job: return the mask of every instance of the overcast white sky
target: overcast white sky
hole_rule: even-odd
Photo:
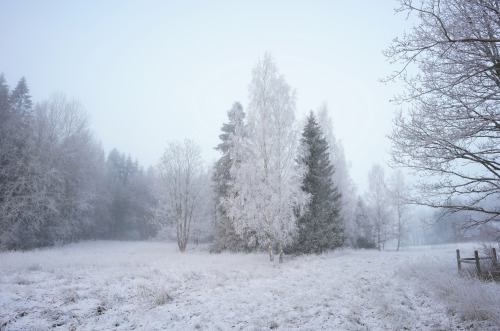
[[[0,69],[12,88],[22,76],[26,77],[34,101],[42,101],[55,92],[61,92],[80,101],[92,118],[92,129],[107,153],[115,147],[137,159],[144,166],[155,165],[168,141],[188,137],[202,146],[204,158],[211,162],[220,156],[213,148],[219,143],[220,126],[227,120],[226,112],[236,100],[247,106],[251,70],[266,50],[271,52],[288,83],[297,90],[297,108],[299,117],[327,102],[334,122],[335,134],[343,142],[348,160],[352,163],[351,174],[361,191],[365,190],[368,170],[374,162],[383,163],[387,158],[388,142],[385,136],[390,130],[392,114],[396,106],[388,102],[395,93],[397,86],[380,84],[378,80],[393,71],[381,54],[395,36],[401,35],[406,24],[404,15],[393,15],[398,2],[389,0],[331,1],[14,1],[0,0]]]

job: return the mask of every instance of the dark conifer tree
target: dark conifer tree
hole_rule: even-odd
[[[303,181],[302,189],[311,195],[311,199],[307,211],[298,221],[298,235],[292,249],[297,253],[321,253],[325,250],[338,247],[343,244],[343,223],[340,217],[341,195],[332,181],[332,176],[334,172],[334,168],[330,160],[329,152],[329,147],[312,111],[307,119],[307,123],[302,134],[301,142],[303,153],[299,160],[306,167],[306,171]]]
[[[10,109],[10,93],[8,85],[6,83],[3,73],[0,76],[0,167],[4,167],[6,160],[3,159],[5,152],[7,140],[9,136],[8,127],[9,129]],[[0,171],[0,177],[4,172],[5,171]],[[2,182],[0,179],[0,183]]]
[[[10,102],[12,109],[12,111],[16,113],[24,124],[28,121],[30,116],[32,112],[33,104],[31,100],[31,97],[29,93],[29,89],[26,82],[26,80],[23,76],[19,81],[16,87],[12,92],[10,98]]]
[[[10,110],[10,92],[2,72],[0,75],[0,246],[4,240],[2,238],[8,225],[8,219],[5,215],[7,211],[6,198],[7,200],[7,192],[9,184],[10,175],[8,167],[11,160],[10,159],[11,150],[9,126]]]
[[[9,98],[10,94],[9,89],[3,74],[4,73],[0,74],[0,127],[3,127],[7,121],[8,115],[10,108],[10,102]]]
[[[33,180],[38,174],[30,168],[33,156],[32,150],[33,134],[31,127],[32,113],[32,101],[26,81],[23,76],[15,88],[10,94],[2,74],[0,78],[0,97],[2,124],[0,128],[1,132],[0,143],[0,162],[1,166],[0,191],[0,214],[2,218],[2,231],[0,241],[7,248],[28,249],[37,246],[37,233],[34,218],[38,214],[35,210],[33,200],[37,192],[32,184]],[[9,232],[5,231],[7,227],[11,228]]]

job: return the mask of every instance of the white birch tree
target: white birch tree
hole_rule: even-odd
[[[249,87],[250,101],[248,113],[248,123],[245,134],[236,134],[234,143],[237,162],[232,163],[231,171],[233,180],[230,184],[231,194],[224,201],[228,215],[233,218],[236,231],[241,234],[254,231],[266,241],[270,261],[274,263],[273,244],[277,244],[279,255],[279,262],[283,262],[283,247],[291,241],[296,229],[296,222],[298,215],[309,198],[301,189],[301,179],[304,170],[296,164],[298,133],[295,126],[295,93],[286,82],[283,76],[280,76],[274,60],[267,52],[253,70],[252,80]]]

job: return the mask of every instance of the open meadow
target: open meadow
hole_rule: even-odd
[[[271,265],[266,253],[244,254],[209,254],[206,246],[192,247],[180,254],[175,244],[156,242],[123,242],[97,241],[26,252],[0,252],[0,330],[113,330],[159,330],[163,329],[184,330],[200,329],[219,330],[238,329],[249,330],[277,329],[326,330],[498,330],[500,326],[500,287],[497,283],[457,277],[455,248],[472,254],[473,244],[412,247],[402,252],[345,249],[321,255],[287,257],[282,265]]]

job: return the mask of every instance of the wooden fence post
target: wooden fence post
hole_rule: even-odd
[[[481,275],[480,264],[479,260],[478,251],[474,251],[476,265],[478,276],[480,276]]]
[[[496,268],[498,267],[498,262],[496,253],[496,249],[494,248],[492,248],[492,255],[493,267]]]
[[[458,270],[458,271],[460,275],[461,269],[460,253],[459,249],[456,249],[457,260]]]

